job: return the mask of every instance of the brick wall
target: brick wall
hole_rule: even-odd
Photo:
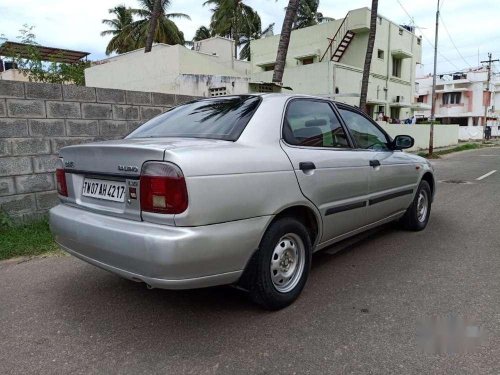
[[[17,221],[25,221],[44,214],[57,203],[54,174],[58,151],[65,146],[95,141],[122,138],[147,120],[176,105],[194,99],[190,96],[143,92],[54,84],[17,82],[0,80],[0,209]]]

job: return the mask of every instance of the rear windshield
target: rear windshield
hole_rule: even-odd
[[[238,139],[260,103],[261,98],[257,96],[232,96],[201,100],[189,103],[176,107],[169,111],[150,120],[130,134],[127,138],[183,137],[194,138],[203,138],[218,139],[234,141]]]

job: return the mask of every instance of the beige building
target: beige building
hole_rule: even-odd
[[[324,96],[354,105],[359,105],[359,97],[361,89],[361,81],[370,25],[370,11],[367,7],[349,11],[345,18],[293,31],[288,52],[283,80],[283,84],[292,88],[293,92]],[[380,112],[392,118],[405,119],[412,115],[415,104],[415,78],[416,64],[421,63],[421,38],[417,37],[411,28],[398,25],[379,15],[369,83],[368,96],[369,109],[374,117]],[[251,41],[252,82],[271,82],[279,39],[279,35]]]
[[[215,37],[195,43],[193,50],[180,45],[155,44],[150,53],[144,53],[144,48],[102,60],[85,70],[86,86],[143,91],[148,91],[200,96],[215,96],[248,92],[248,85],[250,69],[250,62],[233,59],[233,53],[234,49],[232,40],[220,37]]]

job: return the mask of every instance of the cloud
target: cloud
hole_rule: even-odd
[[[0,0],[0,34],[4,34],[9,40],[15,40],[23,24],[34,25],[39,44],[87,51],[91,53],[91,59],[102,59],[108,39],[101,37],[100,33],[104,28],[101,21],[109,16],[108,9],[122,3],[133,7],[137,6],[137,0],[89,0],[83,1],[43,0]],[[442,0],[442,19],[439,42],[438,71],[444,72],[468,67],[468,65],[477,66],[479,49],[479,60],[484,60],[488,52],[492,52],[496,57],[500,56],[500,33],[495,16],[500,14],[500,0],[482,0],[480,4],[466,0]],[[408,24],[412,21],[403,8],[407,11],[419,28],[416,33],[424,35],[423,48],[423,67],[419,71],[427,73],[432,70],[436,0],[387,0],[379,3],[379,13],[397,23]],[[209,24],[211,12],[209,8],[202,5],[205,0],[173,0],[169,12],[181,12],[191,15],[191,20],[175,20],[187,39],[191,39],[199,26]],[[275,23],[275,33],[280,31],[285,12],[287,0],[245,0],[251,6],[259,12],[264,27],[271,23]],[[324,15],[335,18],[343,18],[348,10],[372,5],[369,0],[352,0],[348,1],[330,0],[321,0],[319,9]],[[452,43],[444,26],[445,25],[455,44],[466,61],[458,54]]]

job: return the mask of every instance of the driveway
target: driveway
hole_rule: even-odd
[[[293,374],[355,373],[360,374],[500,374],[500,148],[491,148],[459,153],[435,162],[438,180],[438,190],[428,229],[418,233],[404,232],[389,224],[334,253],[333,248],[314,256],[312,273],[303,294],[295,304],[284,310],[272,313],[261,310],[248,301],[244,292],[228,287],[189,291],[147,290],[144,285],[127,281],[68,256],[40,258],[20,263],[6,261],[0,265],[0,374],[78,374],[101,373],[139,374],[159,373],[166,374]],[[475,352],[459,354],[425,354],[417,341],[417,322],[432,316],[444,317],[449,315],[468,318],[483,329],[483,343]],[[479,180],[475,180],[495,169],[499,171]]]

